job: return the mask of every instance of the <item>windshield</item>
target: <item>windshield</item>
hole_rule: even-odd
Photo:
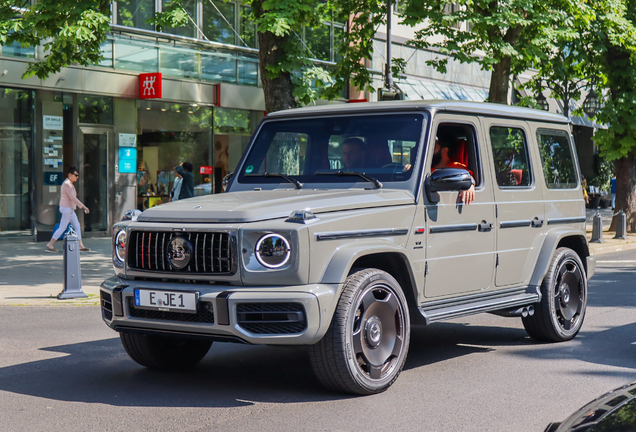
[[[413,176],[413,168],[426,118],[423,113],[341,116],[270,121],[263,124],[250,149],[238,177],[238,182],[245,184],[280,184],[286,187],[295,187],[290,181],[271,174],[281,174],[301,183],[355,183],[362,182],[373,188],[373,179],[382,182],[405,182]],[[357,175],[343,175],[343,173],[363,173],[369,180]]]

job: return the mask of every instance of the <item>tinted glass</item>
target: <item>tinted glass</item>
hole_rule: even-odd
[[[153,17],[155,12],[155,0],[117,0],[117,23],[124,26],[140,28],[141,29],[154,30],[153,24],[146,24],[146,20]]]
[[[251,18],[251,8],[248,6],[241,6],[240,11],[240,17],[241,37],[248,47],[256,48],[256,27],[254,22]]]
[[[305,43],[311,52],[310,57],[313,53],[314,58],[327,61],[330,60],[330,25],[322,25],[315,28],[305,28]]]
[[[539,144],[544,174],[548,189],[566,189],[575,188],[577,185],[576,171],[574,163],[574,157],[567,132],[558,130],[544,129],[537,130],[537,140]]]
[[[203,25],[202,30],[205,34],[207,38],[211,41],[229,44],[235,44],[235,35],[232,29],[234,23],[235,5],[231,3],[226,3],[218,0],[213,3],[207,0],[202,3],[203,9]]]
[[[283,179],[255,177],[256,174],[275,173],[293,176],[302,183],[341,183],[364,182],[364,180],[356,177],[335,175],[339,170],[363,173],[382,181],[404,181],[410,178],[413,170],[410,164],[414,159],[419,147],[421,132],[426,120],[421,114],[397,114],[393,115],[375,115],[348,117],[332,117],[304,120],[273,121],[264,124],[255,140],[239,178],[239,183],[283,183]]]
[[[113,125],[113,99],[109,97],[104,96],[78,95],[79,109],[79,123],[102,124],[109,125]]]
[[[527,144],[524,132],[520,128],[504,127],[491,127],[490,134],[497,182],[499,186],[506,187],[526,187],[530,185],[532,180],[528,158]]]
[[[197,31],[192,21],[196,22],[196,7],[197,3],[196,0],[182,0],[181,4],[186,13],[188,14],[191,19],[188,19],[188,23],[183,26],[171,28],[166,28],[162,31],[169,33],[188,37],[197,38]],[[165,0],[163,0],[163,7],[165,8],[170,2]]]

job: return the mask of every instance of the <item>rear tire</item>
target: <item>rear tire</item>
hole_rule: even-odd
[[[189,368],[200,362],[210,349],[212,342],[210,341],[170,337],[154,336],[121,332],[120,337],[121,341],[127,353],[133,360],[141,365],[152,369],[169,370],[177,370]]]
[[[312,366],[317,377],[326,387],[337,391],[365,395],[380,393],[392,385],[398,377],[406,360],[410,339],[410,321],[407,303],[399,283],[389,274],[377,269],[364,269],[351,274],[346,281],[329,329],[322,340],[310,347],[310,357]]]
[[[530,336],[540,341],[559,342],[571,340],[576,336],[582,325],[585,315],[587,300],[587,282],[585,269],[578,255],[572,250],[568,248],[558,248],[555,253],[547,273],[542,283],[541,288],[542,299],[535,309],[534,315],[522,318],[523,325]]]

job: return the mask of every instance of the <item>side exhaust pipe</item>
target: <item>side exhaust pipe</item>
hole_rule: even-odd
[[[524,318],[529,316],[533,316],[535,311],[534,305],[529,305],[527,306],[517,307],[499,310],[490,312],[490,313],[501,316],[506,317],[522,317]]]

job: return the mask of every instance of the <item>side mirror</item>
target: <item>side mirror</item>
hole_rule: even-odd
[[[440,198],[437,192],[442,191],[460,191],[470,189],[473,183],[472,177],[467,170],[458,168],[439,168],[426,176],[425,185],[425,189],[428,199],[431,203],[435,203],[439,202]]]
[[[140,210],[136,209],[130,209],[132,210],[127,210],[124,214],[121,220],[124,221],[136,221],[141,213],[142,213]]]

